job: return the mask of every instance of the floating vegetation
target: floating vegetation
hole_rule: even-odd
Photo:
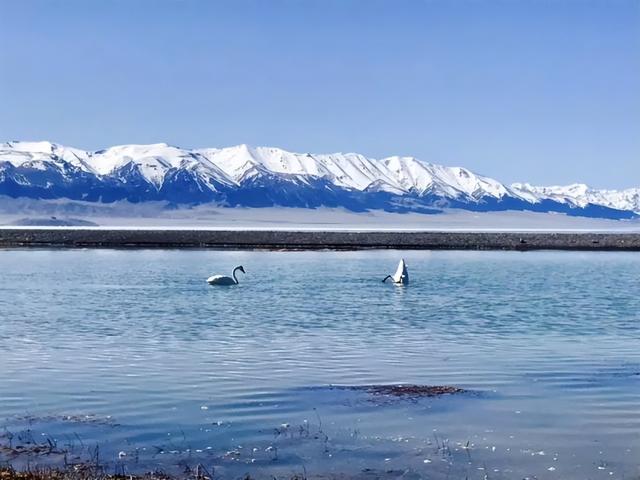
[[[456,394],[469,393],[469,391],[455,386],[439,385],[434,386],[428,385],[404,384],[384,384],[382,385],[341,386],[333,386],[330,388],[355,391],[362,391],[370,394],[376,396],[392,397],[410,399],[429,398]]]
[[[24,455],[32,456],[43,455],[63,454],[65,452],[58,448],[56,443],[48,438],[47,443],[32,443],[16,445],[0,445],[0,456],[5,456],[8,458],[13,458]]]
[[[93,414],[69,414],[47,415],[33,415],[29,414],[27,415],[17,416],[12,418],[13,421],[22,421],[29,424],[63,422],[109,426],[119,426],[112,417],[111,415],[105,416],[101,416]]]
[[[5,428],[0,433],[0,460],[10,460],[22,457],[35,457],[52,456],[57,454],[62,455],[66,452],[64,449],[58,447],[58,441],[47,435],[42,435],[44,441],[38,441],[30,429],[20,431],[15,433]]]

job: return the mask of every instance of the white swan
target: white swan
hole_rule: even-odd
[[[409,283],[409,277],[407,267],[404,259],[401,259],[399,263],[396,271],[394,275],[388,275],[384,278],[382,282],[386,282],[387,279],[391,278],[392,282],[399,285],[405,285]]]
[[[210,285],[235,285],[239,283],[236,277],[236,271],[238,270],[242,272],[242,273],[246,273],[243,266],[238,266],[233,269],[231,277],[227,276],[219,275],[215,275],[208,278],[207,281]]]

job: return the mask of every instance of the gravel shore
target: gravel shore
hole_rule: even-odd
[[[127,229],[71,229],[57,228],[19,229],[0,229],[0,247],[120,248],[204,248],[227,249],[277,249],[310,250],[332,249],[336,250],[369,249],[449,249],[472,250],[597,250],[640,251],[640,233],[634,233],[503,232],[371,231],[338,231],[232,230],[147,229],[143,230]]]

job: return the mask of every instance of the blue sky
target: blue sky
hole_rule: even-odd
[[[461,165],[506,182],[527,181],[538,184],[585,182],[598,187],[640,187],[640,0],[526,0],[320,1],[76,0],[0,0],[0,140],[48,140],[94,150],[115,144],[165,142],[186,147],[225,146],[241,143],[276,146],[303,152],[356,151],[376,158],[399,153],[446,165]]]

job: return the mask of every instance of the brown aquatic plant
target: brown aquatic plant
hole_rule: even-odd
[[[396,384],[380,384],[382,385],[340,386],[335,386],[334,388],[357,391],[363,391],[372,395],[403,398],[420,398],[437,397],[447,395],[466,393],[468,391],[459,387],[444,385],[436,385]]]

